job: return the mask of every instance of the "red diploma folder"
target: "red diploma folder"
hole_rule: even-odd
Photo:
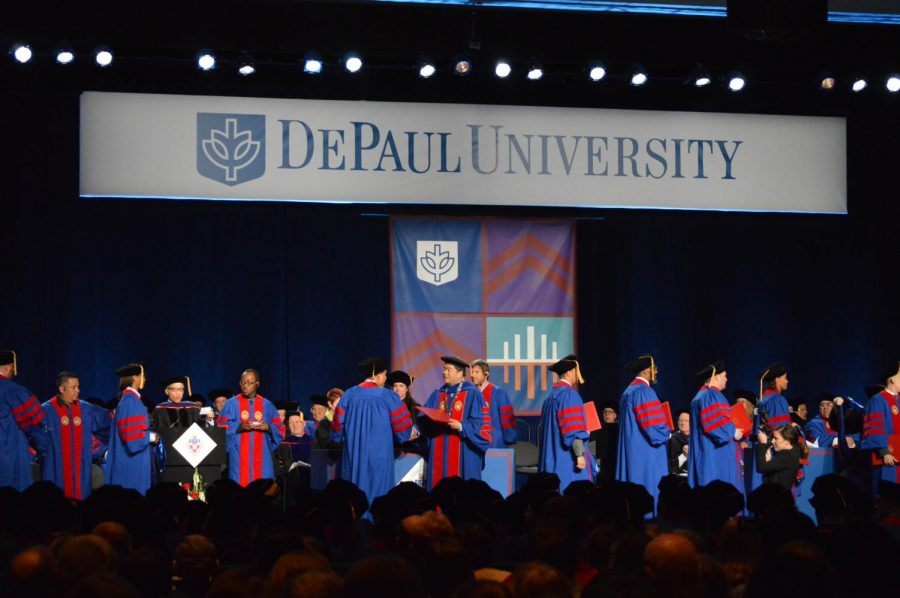
[[[888,447],[893,448],[891,453],[896,459],[900,458],[900,434],[888,435]],[[877,466],[885,465],[883,460],[876,452],[872,452],[872,465]]]
[[[593,401],[584,404],[586,416],[587,429],[589,433],[598,430],[602,429],[602,427],[597,411],[596,407]]]
[[[736,428],[742,430],[743,436],[747,438],[752,430],[752,423],[746,412],[743,404],[739,402],[731,406],[731,419]]]
[[[674,432],[675,428],[674,421],[672,415],[670,406],[668,402],[662,402],[661,406],[663,409],[666,420],[666,423],[669,428],[670,432]]]
[[[448,415],[445,411],[438,409],[428,408],[420,406],[416,406],[416,409],[421,412],[425,415],[430,419],[436,422],[443,423],[449,423],[450,419]]]

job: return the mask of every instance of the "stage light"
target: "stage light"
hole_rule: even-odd
[[[596,82],[600,81],[606,76],[607,72],[604,64],[598,61],[594,61],[589,65],[588,76],[592,82]]]
[[[95,51],[95,61],[97,65],[103,68],[107,67],[111,65],[113,61],[113,54],[111,50],[106,46],[99,46]]]
[[[216,65],[216,57],[210,52],[202,49],[196,56],[197,67],[203,71],[209,71],[214,69]]]
[[[470,59],[467,54],[462,54],[454,58],[452,65],[452,68],[455,75],[460,76],[466,76],[470,74],[472,67]]]
[[[494,71],[496,76],[502,79],[507,77],[512,73],[512,69],[509,63],[502,59],[496,63]]]
[[[648,80],[648,76],[646,70],[642,66],[638,65],[634,65],[631,70],[630,79],[629,78],[630,85],[634,87],[638,87],[642,86],[646,84]]]
[[[892,93],[897,93],[900,89],[900,77],[896,74],[891,74],[887,79],[885,84],[888,91]]]
[[[351,73],[356,73],[361,70],[363,64],[362,60],[358,53],[352,52],[348,52],[344,57],[343,62],[346,70]]]
[[[830,91],[834,89],[836,85],[836,80],[832,73],[827,71],[825,71],[820,74],[819,81],[819,86],[820,90],[825,91]]]
[[[861,76],[854,76],[851,82],[851,90],[855,93],[859,93],[866,89],[867,85],[866,79]]]
[[[65,42],[61,42],[57,47],[55,60],[58,64],[65,65],[72,63],[75,59],[75,55],[72,46]]]
[[[711,81],[711,74],[709,69],[702,64],[698,64],[692,73],[689,81],[694,87],[699,88],[710,86]]]
[[[24,64],[30,61],[33,56],[33,53],[29,45],[24,44],[16,44],[11,47],[10,52],[14,59],[21,64]]]
[[[321,56],[314,52],[309,52],[304,59],[304,73],[315,75],[321,74],[323,67],[323,62]]]
[[[531,58],[528,63],[526,76],[528,80],[535,81],[540,80],[543,76],[543,71],[541,63],[537,59]]]
[[[746,81],[743,75],[738,71],[734,71],[728,75],[727,80],[727,86],[730,91],[734,92],[738,92],[744,89],[746,85]]]
[[[436,68],[433,62],[428,58],[423,56],[419,58],[416,65],[416,69],[419,77],[425,79],[432,77],[436,72]]]

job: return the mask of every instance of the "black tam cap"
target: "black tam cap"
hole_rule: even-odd
[[[760,373],[758,377],[763,384],[769,383],[786,374],[786,369],[783,363],[776,362]]]
[[[814,404],[818,405],[825,401],[833,401],[836,395],[829,393],[820,393],[817,397]]]
[[[167,387],[173,384],[180,383],[187,386],[187,382],[186,377],[182,376],[177,376],[179,377],[174,377],[163,380],[161,384],[163,387]]]
[[[327,407],[328,405],[328,401],[327,397],[318,394],[310,395],[310,400],[313,405],[319,405]]]
[[[706,380],[727,370],[723,360],[719,360],[706,366],[695,374],[699,379]]]
[[[464,360],[459,357],[455,356],[441,356],[442,362],[453,365],[464,370],[469,367],[469,364]]]
[[[654,358],[650,353],[645,355],[642,355],[629,362],[625,366],[626,370],[633,373],[639,373],[654,365]]]
[[[11,350],[0,350],[0,366],[12,364],[16,365],[16,355],[15,351]]]
[[[357,366],[366,377],[371,377],[387,370],[387,362],[384,358],[369,357],[360,361]]]
[[[742,389],[736,389],[733,394],[735,400],[740,399],[744,399],[750,402],[755,404],[757,402],[758,398],[756,394],[748,390]]]
[[[299,407],[300,406],[296,403],[285,401],[280,401],[275,403],[276,409],[285,410],[286,414],[289,412],[297,412]]]
[[[576,355],[568,355],[555,363],[547,367],[549,370],[561,376],[562,375],[578,366]]]
[[[129,363],[115,370],[114,374],[121,377],[125,377],[132,376],[141,375],[145,374],[145,369],[141,363]]]
[[[406,372],[399,370],[389,373],[386,382],[386,386],[389,387],[396,383],[402,383],[409,387],[412,385],[414,379]]]
[[[883,374],[880,380],[881,382],[885,382],[889,379],[899,375],[900,373],[900,362],[895,360],[890,362],[882,369]]]
[[[222,387],[224,388],[220,388],[212,390],[207,395],[211,403],[214,403],[215,399],[219,397],[231,398],[234,394],[230,389]]]

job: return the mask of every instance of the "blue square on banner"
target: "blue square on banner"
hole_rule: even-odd
[[[480,313],[482,309],[482,255],[481,222],[464,220],[437,220],[395,219],[392,223],[393,234],[392,259],[395,312],[450,313]]]

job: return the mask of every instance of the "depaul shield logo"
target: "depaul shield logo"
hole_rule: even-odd
[[[417,240],[416,265],[417,279],[436,286],[440,286],[454,281],[458,278],[459,270],[458,241],[445,241]]]
[[[230,186],[237,185],[261,177],[265,171],[265,115],[212,113],[197,113],[197,171],[202,176]]]

